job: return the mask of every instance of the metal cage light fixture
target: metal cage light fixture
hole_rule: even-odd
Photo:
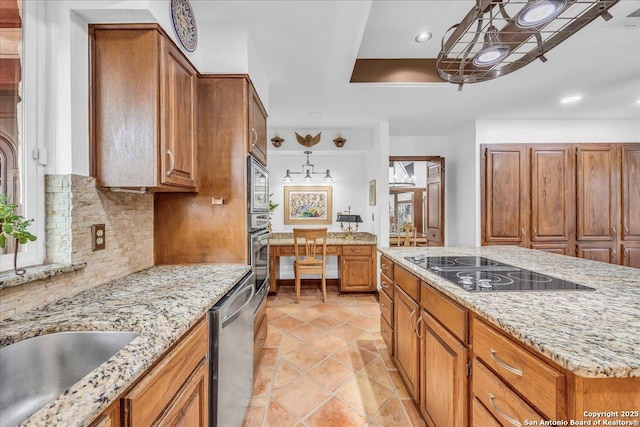
[[[441,48],[436,64],[439,77],[446,81],[459,85],[460,90],[464,84],[482,82],[502,76],[517,70],[537,59],[546,62],[545,54],[559,44],[597,18],[610,19],[609,9],[620,0],[476,0],[476,4],[459,23],[449,28],[442,39]]]
[[[303,175],[303,182],[310,182],[314,179],[312,175],[323,175],[324,173],[323,181],[328,182],[334,181],[329,169],[326,169],[325,172],[316,172],[314,164],[311,164],[309,157],[312,151],[307,150],[303,152],[306,156],[306,162],[302,164],[300,172],[292,171],[289,169],[286,170],[286,173],[282,180],[285,182],[292,182],[294,178],[290,175],[298,174]]]

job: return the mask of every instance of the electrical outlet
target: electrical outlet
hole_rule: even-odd
[[[105,249],[106,239],[105,224],[95,224],[91,226],[92,238],[92,250],[94,251],[101,250]]]

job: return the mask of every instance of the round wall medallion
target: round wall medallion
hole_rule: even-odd
[[[174,29],[181,43],[187,51],[192,52],[196,49],[198,40],[197,33],[197,26],[194,14],[191,6],[188,0],[171,0],[171,10]]]

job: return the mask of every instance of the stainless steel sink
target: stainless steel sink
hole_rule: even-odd
[[[13,426],[19,423],[53,400],[140,335],[133,332],[101,331],[75,331],[73,332],[62,332],[34,337],[0,348],[0,427]]]

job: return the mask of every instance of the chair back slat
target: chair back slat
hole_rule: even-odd
[[[326,258],[327,232],[327,228],[301,229],[295,228],[293,229],[294,241],[294,250],[296,261],[316,260],[324,262]]]

